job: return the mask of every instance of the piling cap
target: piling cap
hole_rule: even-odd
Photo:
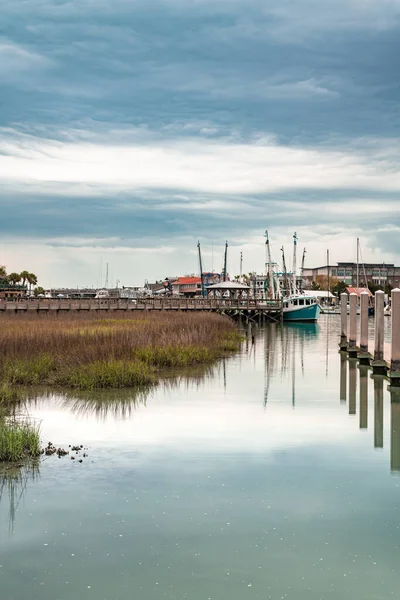
[[[382,290],[377,290],[375,293],[375,295],[380,294],[378,295],[384,294],[384,291]]]
[[[368,296],[369,298],[369,293],[366,291],[364,291],[359,295],[364,296]]]
[[[391,290],[391,294],[400,292],[400,288],[395,288]]]

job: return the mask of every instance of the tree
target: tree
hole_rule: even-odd
[[[22,282],[22,284],[24,287],[30,275],[28,271],[25,270],[21,272],[20,275]]]
[[[6,271],[6,267],[1,265],[0,266],[0,278],[5,278],[7,274]]]
[[[15,286],[17,284],[21,281],[21,277],[19,273],[15,273],[15,272],[8,275],[8,279],[9,283],[11,286]]]
[[[338,279],[334,277],[330,277],[328,282],[328,276],[324,275],[317,275],[315,278],[315,283],[318,287],[315,288],[315,289],[327,291],[329,286],[330,290],[332,290],[332,288],[336,286],[339,282],[339,280]]]
[[[44,295],[45,293],[45,291],[43,287],[42,287],[39,286],[34,289],[34,294],[36,297],[40,295]]]
[[[28,273],[27,280],[29,284],[29,295],[31,292],[31,287],[32,285],[35,286],[37,285],[38,280],[36,275],[32,273]]]
[[[338,280],[336,284],[331,288],[332,293],[338,296],[339,296],[344,292],[346,291],[347,285],[344,281],[342,281]]]

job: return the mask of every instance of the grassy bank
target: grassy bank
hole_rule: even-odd
[[[228,319],[215,314],[157,313],[131,314],[128,319],[125,313],[108,318],[98,314],[73,313],[53,315],[27,314],[0,315],[0,387],[12,394],[17,385],[34,386],[39,385],[67,387],[84,390],[103,388],[147,387],[155,384],[167,371],[212,363],[218,359],[238,349],[241,338],[235,327]]]

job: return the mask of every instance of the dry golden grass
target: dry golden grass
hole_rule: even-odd
[[[224,317],[209,313],[193,313],[147,312],[149,313],[117,314],[109,319],[100,314],[75,313],[59,314],[24,314],[0,315],[0,382],[9,385],[58,385],[83,389],[144,386],[156,382],[160,370],[210,363],[239,347],[240,337],[234,325]]]

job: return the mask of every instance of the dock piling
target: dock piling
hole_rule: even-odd
[[[369,365],[370,361],[370,356],[368,352],[368,320],[369,298],[369,294],[366,292],[362,292],[360,298],[360,352],[359,354],[360,364]]]
[[[347,310],[348,296],[346,292],[345,292],[340,295],[341,301],[341,331],[340,350],[347,350]]]
[[[374,333],[375,340],[374,357],[372,365],[373,367],[373,373],[382,374],[386,374],[387,369],[387,365],[384,359],[384,293],[382,290],[378,290],[375,294],[375,335]]]
[[[374,384],[374,448],[383,448],[383,389],[384,379],[382,375],[373,376]]]
[[[391,352],[391,359],[390,374],[391,386],[400,387],[400,289],[397,288],[392,290],[391,295],[391,345],[392,343]]]
[[[351,293],[349,297],[350,313],[350,319],[349,345],[348,348],[349,356],[353,358],[357,356],[358,351],[357,346],[357,294]]]

